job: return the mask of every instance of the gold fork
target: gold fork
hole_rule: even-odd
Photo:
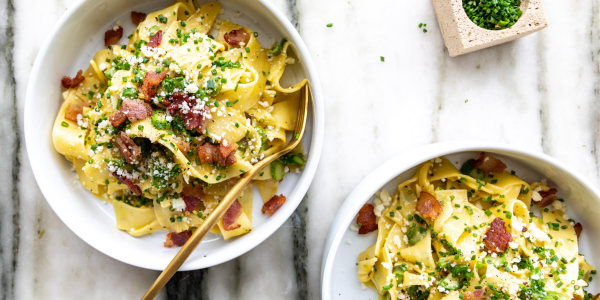
[[[193,233],[189,239],[182,247],[176,255],[151,286],[142,298],[143,300],[153,299],[156,295],[165,285],[212,228],[214,227],[230,206],[238,197],[247,185],[251,182],[253,177],[265,167],[280,157],[288,153],[294,149],[300,144],[305,130],[308,111],[309,97],[309,88],[307,83],[301,90],[300,100],[294,134],[291,139],[285,147],[277,152],[263,159],[242,175],[238,181],[231,189],[217,206],[213,212],[209,214],[204,222]]]

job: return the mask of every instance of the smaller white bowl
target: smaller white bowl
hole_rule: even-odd
[[[384,188],[391,193],[396,191],[397,184],[411,177],[420,163],[434,158],[444,156],[457,165],[469,158],[474,158],[480,151],[488,152],[504,161],[510,170],[515,170],[520,177],[527,181],[547,179],[550,185],[557,188],[561,197],[566,200],[567,214],[582,224],[584,229],[579,243],[580,251],[593,266],[600,267],[600,239],[595,238],[600,230],[600,192],[587,180],[548,155],[502,144],[482,142],[449,142],[429,145],[407,151],[386,162],[366,177],[349,195],[339,210],[332,224],[326,245],[322,265],[322,299],[378,299],[377,293],[371,289],[363,289],[357,278],[357,269],[356,265],[358,254],[374,243],[378,232],[362,235],[349,229],[350,225],[355,223],[357,213],[364,204],[372,200],[375,193]],[[600,280],[595,279],[587,291],[600,292]]]
[[[29,81],[26,98],[24,122],[27,151],[36,181],[48,203],[61,220],[79,237],[93,247],[113,258],[132,265],[149,269],[163,270],[180,248],[164,248],[165,233],[156,233],[150,236],[135,238],[117,229],[112,206],[95,197],[81,186],[71,165],[54,149],[51,139],[52,125],[62,101],[60,83],[61,76],[74,74],[80,69],[86,69],[95,52],[103,48],[103,37],[105,31],[119,21],[124,28],[125,36],[134,29],[130,17],[130,11],[151,12],[171,5],[172,0],[87,0],[80,2],[63,16],[38,54]],[[324,111],[317,73],[307,49],[293,25],[268,1],[220,0],[225,12],[220,17],[249,27],[258,32],[260,41],[266,48],[284,36],[289,40],[298,62],[288,67],[282,81],[295,82],[308,77],[313,98],[303,143],[308,159],[306,166],[300,174],[288,174],[279,187],[279,192],[287,196],[287,201],[272,218],[263,216],[260,211],[262,200],[256,196],[253,205],[253,231],[243,236],[228,241],[215,237],[205,239],[183,264],[180,270],[191,270],[209,267],[238,257],[256,246],[268,237],[286,221],[302,200],[315,174],[322,148],[324,132]],[[121,44],[126,43],[123,37]]]

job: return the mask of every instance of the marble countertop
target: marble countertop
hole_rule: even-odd
[[[600,0],[543,1],[550,27],[514,42],[451,59],[445,51],[430,0],[383,0],[371,1],[349,0],[271,0],[290,18],[308,45],[320,74],[326,103],[326,141],[319,170],[306,198],[291,218],[265,242],[236,260],[205,270],[178,273],[159,297],[170,299],[264,299],[279,298],[316,299],[320,297],[320,271],[324,245],[332,217],[352,188],[371,170],[403,149],[438,141],[474,139],[505,142],[544,152],[563,161],[596,183],[600,183],[599,120]],[[0,6],[0,169],[0,299],[52,299],[57,298],[130,299],[139,297],[159,273],[122,264],[100,253],[76,237],[55,215],[44,200],[34,181],[26,155],[22,131],[23,108],[26,85],[36,54],[50,30],[67,8],[79,0],[2,0]],[[418,27],[419,23],[426,23],[427,33]]]

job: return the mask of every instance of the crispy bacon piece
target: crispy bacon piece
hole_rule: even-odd
[[[146,14],[141,12],[131,11],[131,20],[133,24],[138,25],[145,20],[147,15]]]
[[[185,211],[188,212],[192,212],[197,208],[200,203],[202,203],[202,199],[194,196],[183,196],[183,199],[186,205]]]
[[[141,188],[134,183],[133,181],[126,177],[122,175],[119,175],[116,170],[115,172],[112,173],[112,174],[116,179],[122,183],[127,185],[130,190],[137,196],[141,196],[142,194]]]
[[[200,210],[204,210],[203,200],[205,196],[203,189],[201,185],[191,186],[193,185],[186,185],[183,189],[181,194],[186,205],[185,211],[191,212],[198,208]]]
[[[479,300],[484,298],[484,290],[482,289],[478,289],[473,291],[464,293],[464,297],[463,300]]]
[[[184,245],[191,236],[192,235],[191,231],[187,230],[182,232],[177,233],[175,232],[171,232],[167,234],[165,244],[164,242],[164,247],[180,247]]]
[[[115,111],[111,116],[110,114],[109,121],[112,126],[117,127],[127,120],[127,116],[120,110]]]
[[[124,99],[122,104],[118,111],[114,112],[109,118],[109,120],[112,126],[117,127],[121,125],[127,118],[131,122],[133,122],[147,118],[152,115],[152,110],[151,106],[147,103],[138,99],[130,100],[132,99]]]
[[[485,247],[487,251],[500,253],[504,252],[507,248],[509,243],[513,240],[511,234],[506,231],[505,224],[503,220],[499,218],[495,218],[490,225],[488,229],[484,238]]]
[[[579,238],[582,232],[583,228],[581,223],[577,223],[573,225],[574,229],[574,230],[576,234],[577,238]]]
[[[281,194],[282,195],[274,195],[270,200],[265,203],[264,204],[261,210],[263,214],[267,214],[271,216],[284,204],[286,200],[285,196]]]
[[[130,121],[133,122],[140,120],[146,119],[152,115],[152,110],[151,106],[147,103],[141,100],[137,99],[132,100],[128,99],[124,99],[121,107],[120,108]]]
[[[218,149],[219,151],[218,159],[218,163],[223,166],[229,166],[235,163],[236,161],[235,157],[235,153],[238,147],[238,143],[229,143],[226,139],[222,139]]]
[[[148,47],[153,48],[159,47],[162,41],[162,30],[160,30],[154,34],[150,39],[150,42],[148,43]]]
[[[367,203],[360,209],[358,213],[356,222],[359,227],[358,234],[366,234],[373,231],[377,230],[378,226],[376,222],[376,216],[374,213],[374,205]]]
[[[203,187],[200,185],[185,185],[182,190],[182,194],[184,195],[193,196],[200,198],[204,198],[205,194],[204,193]]]
[[[141,147],[134,143],[134,141],[123,131],[121,131],[120,134],[114,137],[114,141],[118,148],[121,154],[125,159],[127,163],[132,164],[137,164],[141,156]]]
[[[178,148],[182,153],[187,153],[189,150],[190,152],[190,144],[186,141],[180,138],[176,138],[178,139],[175,139],[175,143]]]
[[[485,152],[481,152],[477,160],[475,160],[472,164],[473,167],[478,169],[486,173],[491,173],[489,172],[497,173],[501,172],[506,169],[507,166],[500,160],[495,158],[491,155]]]
[[[117,43],[121,38],[123,34],[123,28],[120,26],[118,26],[117,29],[111,29],[106,31],[105,33],[104,40],[105,46],[110,46]]]
[[[196,209],[200,210],[204,210],[203,200],[205,196],[202,186],[198,185],[194,186],[190,185],[186,185],[183,189],[181,194],[186,205],[185,211],[192,212]]]
[[[245,29],[242,28],[238,29],[232,30],[224,34],[224,40],[230,45],[234,47],[239,47],[247,44],[250,38],[250,36],[246,31]]]
[[[65,119],[66,119],[75,123],[77,123],[77,116],[81,114],[83,114],[83,104],[79,101],[73,103],[69,103],[65,111]]]
[[[147,103],[141,100],[137,99],[124,99],[122,104],[119,110],[123,112],[126,115],[130,122],[134,122],[140,120],[146,119],[152,115],[152,110],[151,106]]]
[[[202,164],[207,163],[213,163],[218,160],[218,146],[207,142],[202,145],[198,147],[198,155],[199,159]]]
[[[74,78],[67,76],[63,76],[62,80],[61,78],[61,83],[63,87],[67,89],[76,87],[84,81],[85,77],[82,75],[83,71],[79,70]]]
[[[158,73],[151,71],[146,73],[143,83],[142,88],[142,92],[146,97],[145,101],[150,101],[151,98],[155,96],[157,91],[158,87],[167,74],[167,70],[162,71],[164,72]]]
[[[557,190],[556,188],[552,188],[547,191],[539,191],[539,193],[542,198],[540,201],[534,201],[535,205],[542,208],[547,206],[549,205],[557,199],[556,192],[557,194]]]
[[[432,195],[428,192],[422,191],[419,196],[419,198],[416,206],[416,210],[420,213],[422,217],[432,220],[436,219],[440,215],[442,211],[442,207],[440,202]]]
[[[241,224],[237,223],[237,218],[241,215],[242,211],[242,207],[239,201],[236,199],[235,201],[228,209],[225,213],[222,218],[223,228],[227,231],[233,230],[238,228],[241,227]]]
[[[195,97],[179,92],[175,92],[167,99],[163,100],[163,103],[172,115],[179,115],[183,119],[185,128],[191,130],[195,130],[199,132],[202,132],[206,126],[207,118],[210,114],[209,108],[200,100]]]
[[[236,143],[232,144],[223,139],[220,145],[214,145],[207,142],[202,145],[198,147],[198,158],[202,164],[206,163],[210,164],[212,163],[216,163],[222,166],[229,166],[233,165],[236,161],[235,156],[235,150],[237,150],[238,146]]]
[[[111,115],[108,119],[111,125],[117,127],[121,126],[128,118],[130,122],[133,122],[147,118],[152,116],[152,107],[147,103],[141,100],[137,99],[132,100],[130,99],[124,99],[119,109]]]

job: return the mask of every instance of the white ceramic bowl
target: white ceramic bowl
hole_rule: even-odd
[[[123,44],[128,34],[134,27],[130,19],[131,10],[149,12],[169,6],[171,0],[89,0],[80,2],[63,16],[38,55],[28,85],[25,108],[25,137],[28,154],[36,180],[48,203],[63,222],[77,235],[93,247],[109,256],[126,263],[149,269],[161,270],[167,265],[179,248],[163,248],[165,234],[158,233],[142,238],[136,238],[116,229],[114,213],[111,205],[103,202],[81,187],[69,162],[54,150],[51,140],[51,128],[62,100],[60,82],[61,76],[75,74],[78,69],[86,69],[94,53],[103,48],[103,34],[119,20],[124,28]],[[245,25],[259,32],[259,39],[265,47],[285,36],[290,42],[299,62],[289,67],[283,80],[291,82],[303,78],[309,78],[313,98],[307,131],[303,141],[308,157],[307,165],[301,174],[289,174],[280,186],[280,191],[287,196],[287,201],[274,216],[266,218],[259,212],[263,202],[255,196],[254,209],[254,230],[247,235],[227,241],[214,236],[204,241],[181,267],[182,271],[209,267],[233,259],[250,250],[268,237],[284,223],[300,203],[314,177],[322,147],[324,131],[323,105],[319,83],[309,52],[297,32],[287,19],[267,1],[221,0],[225,12],[220,17]]]
[[[363,289],[357,278],[357,269],[356,264],[358,254],[375,242],[377,233],[373,232],[365,235],[359,235],[349,229],[350,224],[354,224],[359,210],[365,203],[371,201],[375,193],[384,188],[391,193],[396,191],[397,184],[411,177],[419,164],[436,157],[445,156],[455,164],[464,162],[467,158],[474,158],[481,151],[489,152],[507,164],[508,169],[516,171],[518,175],[528,181],[546,178],[551,186],[557,187],[560,196],[566,200],[567,214],[582,224],[584,229],[580,241],[580,251],[593,266],[600,267],[600,239],[595,238],[600,230],[600,192],[584,178],[572,171],[556,160],[544,154],[501,144],[482,142],[449,142],[429,145],[407,151],[386,162],[370,174],[351,192],[338,212],[332,225],[326,245],[322,266],[322,299],[378,299],[376,292],[370,289]],[[600,292],[600,280],[596,279],[591,283],[590,292]]]

